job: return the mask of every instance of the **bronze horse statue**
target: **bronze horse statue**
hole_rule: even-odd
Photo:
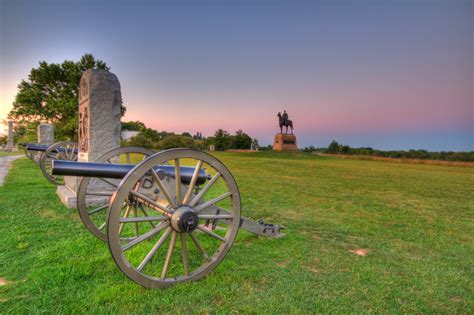
[[[291,133],[292,135],[293,133],[293,125],[292,120],[286,119],[282,116],[280,112],[277,115],[277,116],[279,119],[280,133],[283,133],[283,127],[286,127],[286,129],[285,133],[288,134],[288,127],[290,127]]]

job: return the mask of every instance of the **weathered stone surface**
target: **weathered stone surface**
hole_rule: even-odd
[[[209,144],[209,150],[210,152],[214,152],[215,150],[215,145],[211,144],[210,146]]]
[[[120,124],[122,100],[121,95],[120,84],[115,74],[109,72],[104,70],[94,69],[86,71],[81,78],[79,98],[79,111],[80,115],[79,126],[79,161],[87,162],[92,161],[104,153],[110,150],[120,146],[121,130],[121,124]]]
[[[93,161],[106,152],[120,146],[121,130],[121,108],[122,102],[120,84],[115,74],[109,72],[105,70],[93,69],[85,71],[81,79],[79,95],[79,113],[78,144],[79,148],[78,159],[81,162],[88,162]],[[75,194],[78,184],[78,178],[74,177],[65,177],[66,188],[73,193],[75,199]],[[76,202],[70,201],[64,189],[59,187],[57,192],[60,197],[67,206],[74,207]]]
[[[54,126],[51,124],[47,124],[43,123],[38,125],[37,130],[37,135],[38,143],[48,145],[50,145],[54,143]]]
[[[276,151],[298,151],[296,136],[291,134],[276,134],[274,139],[273,150]]]
[[[4,151],[11,152],[14,150],[14,143],[13,126],[13,121],[8,121],[8,138],[7,143]]]

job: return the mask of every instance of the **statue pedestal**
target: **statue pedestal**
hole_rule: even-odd
[[[280,133],[275,135],[273,147],[274,152],[275,151],[298,151],[296,136],[292,134],[280,134]]]

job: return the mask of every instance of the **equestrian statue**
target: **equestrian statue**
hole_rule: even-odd
[[[288,117],[286,110],[285,109],[282,115],[279,111],[277,115],[277,116],[279,119],[279,121],[280,133],[283,134],[283,127],[287,127],[286,128],[285,134],[288,134],[288,127],[290,127],[291,134],[293,134],[293,124],[292,120],[289,120]]]

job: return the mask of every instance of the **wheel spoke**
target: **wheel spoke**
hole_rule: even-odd
[[[115,188],[119,187],[115,184],[103,178],[98,177],[97,179],[98,179],[114,187]]]
[[[105,228],[106,224],[106,222],[105,222],[101,225],[100,225],[98,229],[101,231]]]
[[[163,213],[168,216],[171,216],[171,211],[161,204],[157,202],[152,200],[144,195],[136,191],[132,190],[129,192],[140,200],[139,201],[147,203],[147,204],[155,210]]]
[[[104,205],[99,207],[95,209],[88,212],[89,215],[92,215],[103,210],[108,208],[108,204],[106,204]]]
[[[161,224],[155,228],[143,234],[137,238],[134,239],[128,243],[122,246],[122,250],[125,251],[138,244],[154,236],[159,233],[164,229],[167,227],[169,227],[169,223],[166,222]]]
[[[188,254],[186,244],[185,233],[180,233],[181,247],[182,248],[183,264],[185,276],[188,276],[189,274],[189,265]]]
[[[160,278],[165,279],[167,274],[173,252],[176,242],[177,236],[177,232],[173,231],[172,233],[172,237],[170,242],[165,260],[165,264],[164,262],[162,273]]]
[[[198,215],[199,219],[208,219],[213,220],[224,219],[228,219],[232,220],[233,218],[233,216],[231,215]]]
[[[130,153],[128,151],[126,154],[126,159],[128,164],[132,164],[131,161]]]
[[[205,260],[210,262],[211,261],[210,257],[209,257],[200,243],[192,231],[191,233],[189,233],[190,236],[196,246],[198,250],[204,258]]]
[[[138,271],[141,271],[148,263],[156,253],[161,246],[168,237],[172,230],[170,227],[169,227],[145,257],[137,268]]]
[[[227,240],[219,235],[209,230],[201,225],[200,225],[196,228],[199,230],[212,237],[221,241],[222,242],[226,242]]]
[[[211,206],[216,204],[218,202],[232,195],[232,193],[230,192],[226,192],[220,196],[210,200],[200,205],[195,208],[195,211],[198,212]]]
[[[138,237],[139,235],[139,226],[137,221],[134,222],[135,228],[135,236]],[[138,218],[138,212],[136,207],[134,205],[133,209],[135,217],[136,218]]]
[[[176,204],[181,204],[181,184],[180,165],[180,161],[179,159],[175,159],[175,182],[176,188],[175,186],[176,200]]]
[[[146,217],[142,217],[124,218],[120,219],[119,222],[124,223],[131,223],[142,222],[161,221],[165,221],[169,219],[168,217],[164,216],[144,216]]]
[[[139,205],[141,212],[146,216],[144,217],[148,217],[149,216],[147,212],[145,210],[142,205]],[[156,227],[154,223],[152,221],[148,221],[149,223],[153,228]]]
[[[129,205],[128,204],[124,214],[123,218],[128,218],[129,214],[131,209]],[[122,232],[124,227],[124,223],[121,223],[119,227],[119,236]]]
[[[113,192],[109,191],[99,191],[95,192],[96,191],[92,192],[88,192],[87,195],[96,196],[112,196],[113,194]]]
[[[67,158],[63,153],[58,151],[58,159],[65,160],[67,160]]]
[[[189,202],[190,207],[194,207],[202,198],[204,195],[213,185],[219,178],[221,175],[221,173],[217,172],[202,190],[192,199],[190,203]]]
[[[199,160],[196,166],[192,177],[187,191],[184,198],[182,203],[185,204],[187,204],[188,203],[192,193],[199,174],[202,166],[203,162],[202,160]]]
[[[174,201],[170,196],[167,190],[163,184],[158,176],[158,175],[154,169],[151,169],[151,172],[155,181],[158,186],[160,190],[165,196],[171,207],[174,209],[176,208],[176,205]]]

